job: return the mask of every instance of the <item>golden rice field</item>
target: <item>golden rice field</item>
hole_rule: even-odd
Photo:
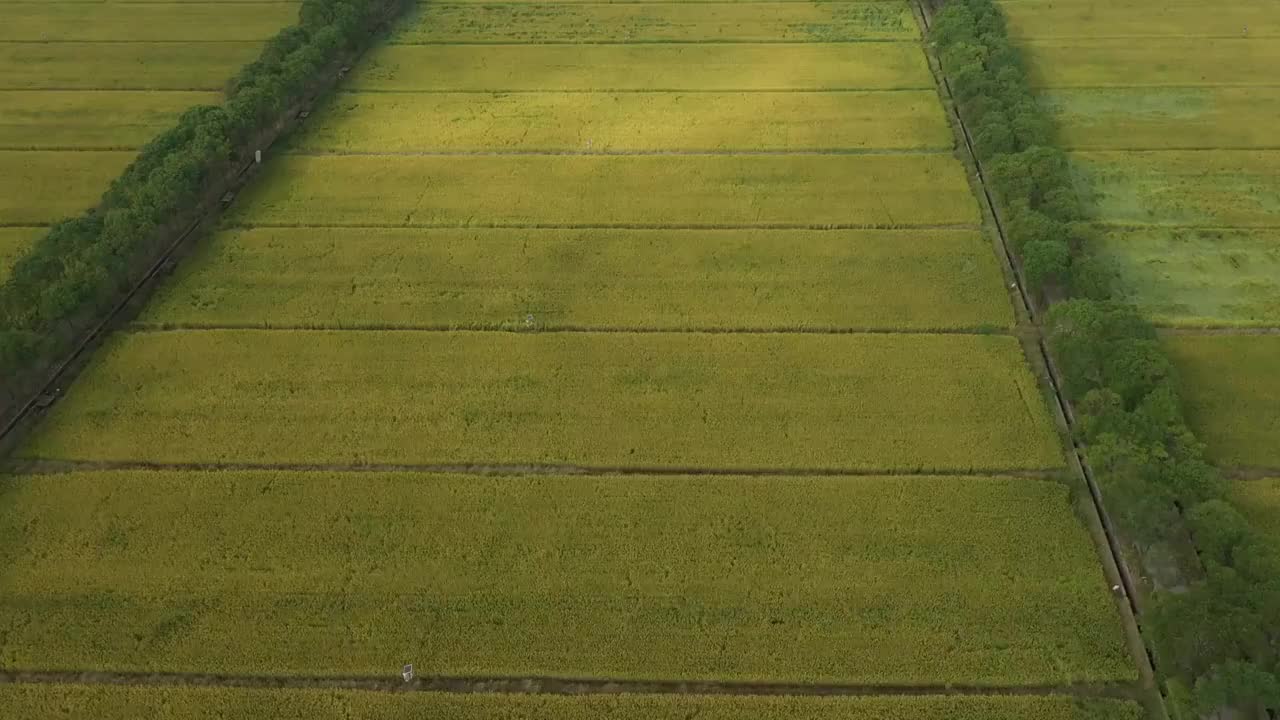
[[[73,152],[31,151],[0,151],[0,225],[16,226],[46,225],[82,212],[96,204],[109,185],[133,158],[134,152],[96,151]]]
[[[787,41],[832,42],[859,40],[917,40],[918,30],[908,4],[895,2],[782,2],[716,3],[512,4],[432,3],[419,6],[402,24],[391,42],[399,44],[442,43],[478,43],[715,42]]]
[[[12,478],[1,485],[7,508],[0,521],[4,566],[0,619],[9,629],[2,652],[6,666],[283,674],[379,674],[410,660],[445,675],[738,679],[813,682],[1032,684],[1133,679],[1135,670],[1113,625],[1115,609],[1086,533],[1072,512],[1067,488],[1054,481],[985,478],[497,477],[454,475],[135,471]]]
[[[140,147],[171,126],[175,118],[188,108],[217,103],[221,94],[213,92],[48,91],[0,91],[0,150],[66,149],[71,150],[132,150]]]
[[[1144,41],[1153,38],[1242,38],[1247,27],[1247,37],[1254,39],[1280,39],[1280,19],[1271,0],[1236,0],[1212,5],[1186,0],[1155,2],[1151,0],[1008,0],[1001,3],[1014,38],[1117,39]]]
[[[1058,120],[1060,141],[1065,147],[1081,150],[1239,149],[1278,147],[1273,125],[1280,120],[1280,88],[1199,87],[1195,88],[1122,88],[1045,90],[1041,101]]]
[[[565,720],[680,720],[693,714],[704,720],[976,720],[1137,720],[1144,716],[1136,703],[1113,700],[1082,700],[1063,695],[971,697],[958,696],[894,697],[879,696],[838,698],[627,695],[591,695],[581,696],[409,693],[366,693],[357,691],[220,689],[208,688],[153,688],[98,686],[0,685],[0,711],[12,717],[49,716],[60,711],[103,720],[133,720],[140,712],[155,720],[208,720],[261,714],[279,720],[436,720],[447,717],[456,720],[543,720],[550,717]]]
[[[406,152],[492,150],[610,152],[620,151],[827,150],[951,150],[953,139],[934,90],[894,92],[846,92],[556,93],[337,93],[289,144],[294,150],[318,152]]]
[[[807,155],[543,156],[533,155],[459,156],[286,156],[267,165],[231,222],[241,225],[300,226],[618,225],[739,226],[775,225],[888,227],[978,223],[978,208],[961,165],[944,153],[903,155]],[[921,202],[920,187],[930,188],[928,202]]]
[[[481,91],[490,92],[612,90],[741,90],[934,89],[922,50],[915,43],[749,44],[711,44],[543,45],[387,45],[370,53],[354,71],[348,90],[367,91]]]
[[[1280,335],[1206,336],[1181,335],[1166,337],[1164,342],[1179,372],[1186,410],[1194,430],[1207,445],[1211,459],[1224,465],[1280,468],[1280,412],[1277,399],[1280,395],[1280,376],[1275,371],[1280,365]]]
[[[338,327],[367,326],[507,328],[619,327],[653,329],[721,328],[930,329],[1008,328],[1014,321],[1008,297],[993,289],[1002,279],[989,239],[973,230],[813,231],[714,230],[619,230],[255,228],[226,230],[209,239],[150,304],[140,320],[148,325],[191,326],[229,325]]]
[[[135,334],[117,339],[75,385],[20,455],[33,458],[118,461],[455,464],[562,464],[641,467],[810,468],[982,471],[1062,467],[1063,456],[1044,404],[1016,339],[1007,336],[552,333],[444,333],[281,331],[177,331]]]
[[[265,41],[296,19],[300,2],[259,2],[246,6],[230,6],[222,2],[142,3],[112,1],[93,3],[61,2],[7,2],[0,4],[0,42],[65,42],[124,41],[135,43],[158,42],[192,42]]]
[[[0,668],[391,679],[407,661],[425,675],[921,685],[1058,686],[1137,683],[1113,598],[1064,472],[1063,444],[1016,332],[1009,290],[948,126],[908,3],[425,3],[350,71],[340,92],[310,114],[303,134],[273,151],[225,221],[165,281],[136,324],[112,336],[16,452],[0,490]],[[0,685],[0,716],[55,712],[105,718],[130,712],[180,720],[266,714],[283,718],[700,718],[1137,720],[1137,705],[1053,695],[811,698],[646,695],[558,696]],[[23,108],[0,107],[0,142],[19,147],[128,147],[181,105],[176,97],[14,92],[29,88],[217,90],[255,50],[260,18],[232,28],[239,5],[159,4],[130,7],[155,43],[88,43],[113,29],[47,21],[68,43],[0,43],[0,67],[22,66],[0,81]],[[201,19],[166,39],[164,27],[187,8],[212,27],[194,43]],[[87,64],[71,54],[92,47],[116,48]]]

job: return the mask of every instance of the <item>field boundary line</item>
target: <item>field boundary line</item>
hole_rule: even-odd
[[[461,46],[477,47],[490,46],[578,46],[661,45],[736,45],[743,44],[766,45],[834,45],[857,44],[917,44],[918,38],[855,38],[839,40],[791,40],[769,39],[710,39],[694,40],[642,39],[620,40],[550,40],[534,41],[490,40],[391,42],[386,45],[399,47],[430,46],[442,47]]]
[[[1120,613],[1121,624],[1144,691],[1141,697],[1148,700],[1148,711],[1157,712],[1162,720],[1169,718],[1156,676],[1154,656],[1142,632],[1141,613],[1135,581],[1127,565],[1118,532],[1106,509],[1101,492],[1083,447],[1079,444],[1074,411],[1063,390],[1060,373],[1050,351],[1038,316],[1036,304],[1030,296],[1022,269],[1013,253],[993,195],[987,183],[981,162],[974,148],[972,136],[956,101],[946,72],[931,46],[926,41],[925,48],[940,94],[946,101],[946,110],[959,132],[963,153],[974,170],[974,176],[985,211],[989,212],[997,237],[1001,257],[1016,286],[1017,294],[1034,335],[1025,339],[1039,351],[1037,359],[1047,370],[1043,376],[1054,402],[1054,411],[1065,425],[1071,467],[1084,484],[1089,498],[1088,506],[1102,537],[1091,530],[1108,585],[1112,583],[1121,596],[1116,606]],[[926,39],[930,30],[928,0],[911,0]]]
[[[321,676],[274,676],[161,672],[144,672],[0,670],[0,684],[64,684],[227,687],[293,689],[345,689],[378,692],[426,692],[578,695],[637,693],[641,694],[803,696],[870,696],[874,695],[939,696],[1064,695],[1094,698],[1134,699],[1138,691],[1128,683],[1049,684],[1038,685],[913,684],[822,684],[740,681],[585,678],[564,678],[549,676],[422,676],[406,683],[399,677],[347,675]]]
[[[350,94],[476,94],[503,95],[528,94],[611,94],[635,93],[672,94],[714,93],[725,94],[764,93],[821,93],[856,92],[861,93],[884,92],[917,92],[934,91],[933,87],[923,85],[886,88],[864,87],[790,87],[768,88],[601,88],[580,89],[546,88],[503,89],[499,88],[471,89],[460,88],[438,89],[379,89],[358,87],[358,77],[355,86],[345,93]]]
[[[951,154],[952,148],[923,146],[918,148],[812,148],[790,149],[756,149],[752,148],[721,150],[703,149],[605,150],[546,149],[494,150],[489,149],[459,150],[362,151],[356,150],[295,149],[287,150],[280,154],[292,156],[333,157],[480,157],[503,156],[591,156],[617,157],[640,156],[907,156],[918,155],[922,156]]]
[[[178,323],[133,322],[126,327],[126,331],[142,333],[221,331],[292,332],[401,332],[440,333],[450,332],[530,334],[687,334],[732,335],[949,335],[972,336],[1008,336],[1017,334],[1017,327],[919,329],[903,328],[771,327],[648,327],[553,325],[524,327],[513,324],[503,325],[468,324],[450,325],[363,324],[355,323],[345,325]]]
[[[981,230],[980,223],[944,223],[907,225],[901,224],[857,224],[843,223],[821,224],[785,223],[750,223],[736,224],[714,223],[703,224],[621,223],[365,223],[339,224],[285,223],[249,223],[230,221],[220,224],[223,229],[286,228],[311,229],[334,228],[357,229],[383,228],[390,229],[441,229],[594,230],[977,230]]]
[[[212,93],[221,92],[224,88],[218,87],[179,87],[152,88],[141,86],[98,87],[51,86],[30,87],[4,86],[0,88],[0,93],[9,92],[148,92],[191,92]]]
[[[1177,336],[1220,336],[1243,335],[1275,335],[1280,334],[1280,327],[1270,326],[1250,326],[1234,327],[1228,326],[1212,327],[1170,326],[1156,325],[1158,335]]]
[[[374,463],[198,462],[103,461],[37,459],[0,461],[0,469],[17,474],[42,475],[92,471],[190,471],[209,472],[232,471],[294,471],[299,472],[459,474],[505,476],[688,476],[813,477],[996,477],[1055,480],[1063,475],[1065,468],[1026,469],[859,469],[837,468],[749,468],[650,466],[598,466],[569,464],[463,463]]]

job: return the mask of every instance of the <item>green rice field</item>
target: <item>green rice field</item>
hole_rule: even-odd
[[[1110,38],[1088,39],[1027,39],[1022,43],[1031,59],[1031,78],[1035,85],[1051,89],[1109,87],[1275,87],[1275,76],[1272,70],[1280,60],[1280,40],[1228,38],[1160,37],[1137,40]],[[1205,15],[1213,15],[1217,9],[1205,7]],[[1006,8],[1011,2],[1001,2]]]
[[[112,1],[95,3],[61,2],[7,2],[0,5],[0,43],[38,40],[45,43],[124,41],[131,43],[174,42],[263,42],[296,20],[300,2],[259,2],[230,9],[224,2],[141,3]]]
[[[989,289],[1001,280],[990,242],[978,232],[967,230],[824,231],[257,228],[223,231],[203,246],[199,256],[184,264],[178,281],[165,287],[140,320],[149,326],[412,327],[427,319],[437,327],[507,328],[622,327],[653,329],[741,328],[878,329],[954,329],[1009,328],[1014,321],[1008,298]]]
[[[975,478],[610,478],[434,476],[374,474],[136,472],[15,478],[0,484],[8,509],[0,524],[6,575],[0,615],[10,630],[2,652],[7,665],[284,674],[375,673],[408,657],[443,674],[885,682],[1026,683],[1126,679],[1135,673],[1120,638],[1107,623],[1113,611],[1088,538],[1070,509],[1066,488],[1053,481]]]
[[[1225,465],[1280,468],[1280,445],[1275,442],[1280,435],[1280,414],[1277,410],[1277,399],[1280,395],[1280,376],[1275,371],[1280,365],[1280,335],[1197,336],[1182,335],[1165,338],[1165,344],[1179,372],[1188,416],[1193,428],[1208,447],[1211,458]]]
[[[97,365],[84,375],[22,454],[34,458],[107,461],[452,464],[560,464],[681,468],[810,468],[982,471],[1062,467],[1063,456],[1041,397],[1015,339],[1007,336],[552,333],[422,333],[310,331],[178,331],[129,335],[114,342]]]
[[[1158,2],[1147,0],[1010,0],[1001,3],[1012,35],[1017,38],[1116,39],[1145,41],[1158,38],[1227,39],[1280,39],[1280,19],[1271,0],[1234,0],[1209,7],[1203,3],[1181,0]]]
[[[1275,149],[1279,144],[1272,129],[1280,120],[1280,88],[1188,87],[1184,88],[1113,88],[1044,90],[1041,95],[1042,104],[1057,118],[1062,144],[1069,148],[1083,150]]]
[[[0,711],[16,716],[58,717],[58,713],[88,715],[104,720],[133,720],[139,711],[156,720],[209,720],[258,714],[280,720],[436,720],[445,716],[456,720],[538,720],[546,718],[577,720],[608,718],[619,720],[676,720],[694,713],[705,720],[737,720],[748,717],[763,720],[907,720],[1138,720],[1142,710],[1135,703],[1112,700],[1080,700],[1068,696],[922,697],[862,697],[840,698],[607,695],[581,696],[414,693],[364,693],[356,691],[218,689],[208,688],[165,689],[99,686],[0,685]]]

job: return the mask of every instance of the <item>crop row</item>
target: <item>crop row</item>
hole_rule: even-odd
[[[1280,376],[1275,372],[1280,365],[1280,335],[1203,336],[1178,335],[1165,338],[1163,343],[1178,370],[1189,422],[1208,446],[1211,459],[1221,464],[1280,467]]]
[[[180,462],[411,463],[564,463],[605,466],[998,470],[1056,468],[1064,461],[1043,401],[1016,339],[1006,336],[791,335],[268,331],[177,331],[120,336],[70,391],[22,454],[39,458]]]
[[[278,720],[490,720],[544,720],[549,717],[564,720],[675,720],[695,715],[702,720],[1027,720],[1137,720],[1143,716],[1137,704],[1119,701],[1083,701],[1063,696],[994,697],[882,697],[812,698],[609,695],[585,696],[407,693],[363,693],[356,691],[219,689],[215,688],[162,688],[90,686],[0,685],[0,712],[10,717],[54,717],[61,713],[104,720],[132,720],[140,716],[162,720],[211,720],[215,718],[269,717]]]
[[[262,42],[154,42],[140,43],[118,42],[67,42],[63,43],[0,43],[0,90],[84,89],[89,90],[189,90],[220,91],[236,70],[253,59],[261,48]],[[84,3],[68,3],[68,7],[85,7]]]
[[[952,136],[934,90],[892,92],[710,92],[691,94],[672,92],[616,93],[338,93],[309,119],[305,130],[292,137],[290,147],[305,151],[388,152],[493,150],[606,152],[613,151],[919,149],[951,149]]]
[[[18,478],[2,481],[0,625],[8,628],[2,661],[7,668],[149,670],[267,674],[395,674],[403,662],[414,662],[424,673],[836,682],[1028,684],[1129,680],[1135,675],[1119,633],[1114,602],[1063,484],[1018,478],[489,477],[418,474],[239,472],[113,472]]]
[[[108,151],[61,152],[39,151],[0,151],[0,221],[0,225],[45,225],[79,213],[94,205],[110,183],[133,160],[134,152]]]
[[[893,2],[770,2],[698,4],[681,3],[533,5],[523,4],[462,5],[432,3],[424,5],[401,26],[392,43],[503,42],[689,42],[796,41],[823,42],[874,39],[915,40],[919,34],[907,2]]]
[[[761,44],[524,45],[453,46],[435,45],[384,45],[363,59],[347,86],[351,90],[376,91],[666,90],[735,90],[934,89],[934,84],[919,44],[913,43]]]
[[[256,2],[250,6],[229,6],[219,2],[129,3],[109,2],[94,4],[78,2],[6,2],[0,5],[0,42],[26,42],[39,41],[44,43],[112,41],[117,42],[263,42],[296,19],[300,2],[275,2]]]
[[[221,94],[210,92],[80,91],[5,91],[0,102],[0,149],[128,149],[139,148],[173,123],[174,119],[188,108],[217,102]]]
[[[591,230],[260,228],[222,231],[208,240],[149,305],[141,320],[150,325],[352,326],[529,327],[723,328],[962,329],[1010,327],[1014,319],[989,240],[975,230],[818,231],[746,230]]]
[[[711,225],[750,226],[774,224],[824,225],[845,224],[874,227],[978,223],[978,209],[961,165],[949,154],[918,155],[560,156],[285,156],[268,164],[232,219],[245,225],[355,225],[426,226],[564,224],[595,225]],[[921,188],[928,187],[928,202],[922,202]]]

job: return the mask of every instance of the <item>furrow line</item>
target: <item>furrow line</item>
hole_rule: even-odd
[[[564,464],[469,463],[465,464],[433,463],[366,463],[176,462],[51,460],[45,459],[22,460],[14,459],[0,463],[6,472],[34,476],[83,471],[123,470],[128,471],[277,471],[343,473],[395,473],[460,474],[494,476],[736,476],[794,478],[819,476],[849,478],[887,476],[916,477],[1015,477],[1033,479],[1057,479],[1063,472],[1057,468],[1035,469],[912,469],[788,468],[641,466],[599,466]]]
[[[713,39],[691,40],[660,39],[596,40],[541,40],[535,41],[495,40],[435,41],[400,42],[388,42],[388,46],[406,47],[410,46],[463,47],[486,46],[604,46],[631,45],[732,45],[741,44],[764,45],[830,45],[887,43],[892,44],[916,44],[919,40],[912,38],[855,38],[851,39],[810,41],[800,40],[763,39]]]
[[[222,227],[241,229],[299,228],[304,229],[337,228],[348,229],[406,228],[417,229],[474,229],[627,230],[724,230],[729,231],[752,230],[978,230],[981,226],[975,223],[895,224],[851,224],[755,223],[732,224],[716,223],[703,224],[623,223],[369,223],[336,223],[324,224],[302,223],[250,223],[227,221]]]
[[[805,335],[957,335],[972,336],[1016,334],[1016,327],[889,328],[780,326],[774,327],[656,326],[649,327],[570,325],[538,325],[536,319],[529,325],[520,325],[514,321],[504,324],[409,324],[375,323],[325,324],[171,323],[132,322],[126,329],[136,333],[152,333],[194,331],[320,332],[409,332],[432,333],[455,332],[531,334],[678,334]]]
[[[781,156],[819,156],[842,155],[861,156],[865,155],[886,156],[896,156],[949,154],[953,150],[948,147],[923,147],[907,149],[877,148],[748,149],[719,150],[705,149],[603,150],[541,149],[513,150],[428,150],[406,151],[313,150],[287,150],[284,154],[297,156],[416,157],[564,156]]]
[[[676,93],[685,94],[708,93],[722,94],[741,93],[826,93],[849,92],[866,93],[885,92],[919,92],[935,89],[924,85],[889,88],[869,87],[789,87],[767,88],[643,88],[601,88],[579,89],[549,88],[495,88],[473,89],[450,88],[442,89],[371,89],[361,88],[357,85],[344,91],[343,94],[464,94],[504,95],[527,94],[607,94],[636,93],[669,94]]]
[[[825,684],[658,679],[564,678],[540,676],[422,676],[405,683],[400,677],[370,676],[267,676],[161,672],[33,671],[0,671],[0,683],[80,684],[111,685],[229,687],[287,689],[340,689],[376,692],[421,692],[583,695],[636,693],[673,695],[852,696],[894,695],[907,696],[1002,696],[1066,695],[1097,698],[1133,699],[1137,692],[1131,685],[1102,683],[992,686],[975,685]]]

